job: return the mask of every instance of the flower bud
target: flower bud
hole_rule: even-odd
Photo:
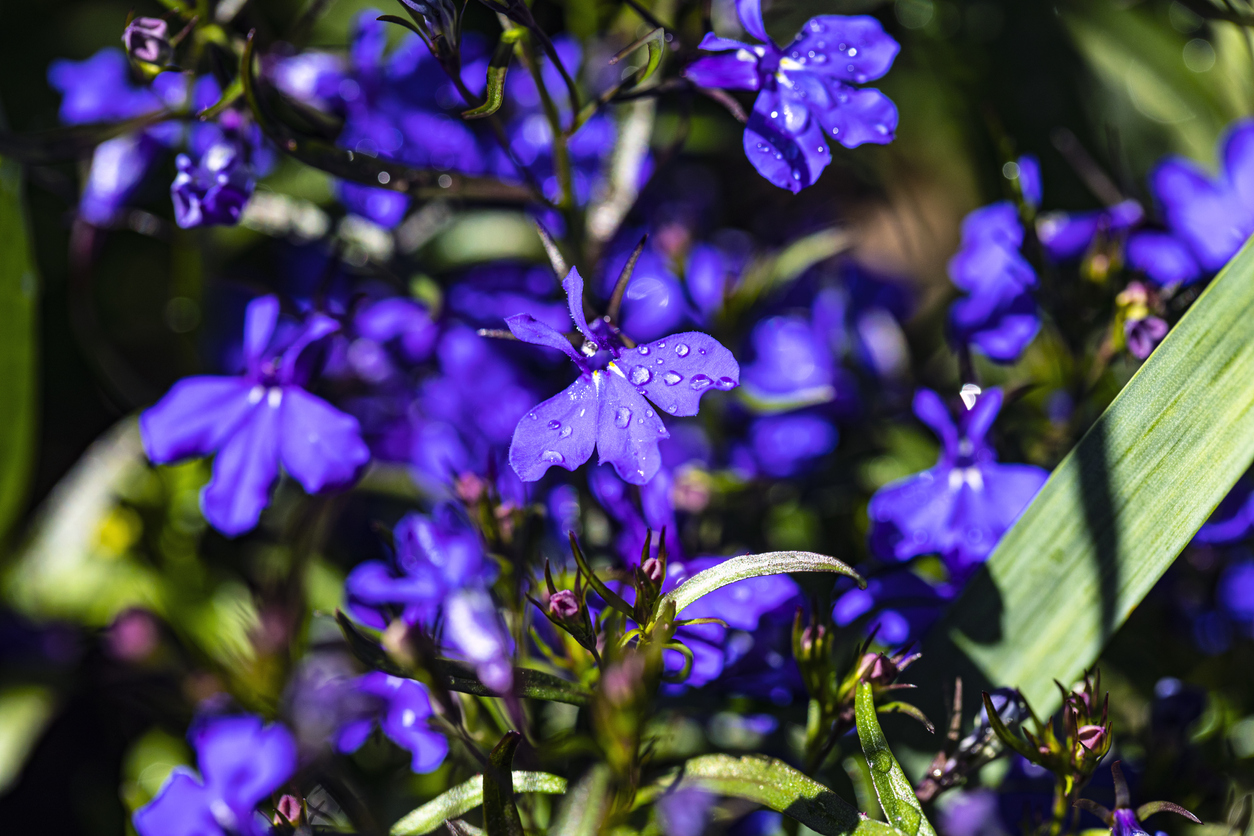
[[[861,679],[874,685],[884,685],[891,684],[897,677],[900,671],[892,659],[878,653],[866,653],[860,661],[859,668],[862,672]]]
[[[1107,736],[1107,731],[1105,727],[1098,725],[1084,725],[1079,728],[1077,734],[1079,742],[1085,749],[1091,752],[1098,751],[1102,746]]]
[[[276,807],[276,813],[273,819],[273,824],[277,827],[288,825],[298,826],[302,823],[303,815],[303,806],[300,800],[295,795],[286,794],[281,797]]]
[[[650,557],[644,561],[641,567],[644,574],[652,583],[657,584],[662,583],[662,564],[655,558]]]
[[[550,615],[559,619],[569,619],[575,617],[580,611],[580,604],[574,593],[569,590],[560,590],[550,597],[548,607]]]
[[[122,37],[127,53],[133,60],[142,65],[150,65],[159,71],[169,65],[173,57],[173,48],[168,38],[168,27],[164,20],[157,18],[140,17],[132,20],[125,30]]]

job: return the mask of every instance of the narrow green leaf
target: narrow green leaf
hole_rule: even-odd
[[[1056,471],[960,597],[930,633],[916,678],[926,682],[961,674],[966,681],[1018,687],[1039,714],[1055,711],[1061,698],[1052,680],[1071,684],[1094,662],[1108,639],[1153,586],[1254,458],[1254,269],[1254,245],[1247,243],[1199,298]]]
[[[892,754],[879,724],[871,684],[859,681],[855,701],[855,716],[858,736],[870,769],[871,778],[882,808],[889,822],[908,836],[935,836],[935,832],[923,813],[921,805],[904,772]]]
[[[843,574],[854,579],[861,587],[865,587],[865,581],[848,565],[832,557],[808,552],[792,551],[782,551],[733,557],[717,565],[698,573],[662,597],[659,602],[659,610],[668,602],[674,603],[676,615],[682,615],[683,610],[701,597],[731,583],[748,578],[787,573],[822,572]]]
[[[503,31],[488,67],[484,103],[478,107],[465,111],[461,114],[463,119],[478,119],[493,115],[499,110],[503,103],[504,85],[508,69],[514,50],[514,46],[527,31],[521,28],[510,28]]]
[[[1006,726],[992,702],[991,697],[987,692],[983,692],[982,697],[986,715],[990,725],[1001,742],[1025,758],[1032,759],[1036,757],[1037,753],[1033,751],[1030,745]]]
[[[698,757],[687,761],[679,772],[666,777],[657,784],[641,792],[645,800],[652,800],[664,793],[687,787],[697,787],[716,794],[746,799],[793,818],[823,836],[903,836],[889,825],[862,818],[855,809],[827,787],[781,761],[758,755],[739,757],[719,754]]]
[[[0,158],[0,379],[3,383],[3,396],[0,400],[0,540],[5,537],[24,506],[33,463],[37,405],[36,374],[36,329],[38,281],[23,209],[20,166],[10,160]]]
[[[567,796],[558,812],[554,825],[550,830],[555,836],[596,836],[599,832],[612,798],[610,791],[610,771],[605,764],[597,764],[586,773]]]
[[[237,75],[235,79],[231,82],[216,103],[198,114],[198,118],[202,121],[208,121],[214,119],[243,96],[244,91],[242,75]]]
[[[451,819],[443,822],[453,836],[485,836],[484,830],[468,823],[462,819]]]
[[[523,735],[512,730],[506,733],[491,752],[488,759],[491,769],[483,774],[483,801],[486,836],[524,836],[520,815],[514,801],[514,790],[511,771],[514,755]]]
[[[431,801],[412,811],[396,823],[390,831],[393,836],[422,836],[443,826],[444,822],[461,816],[483,804],[483,775],[476,775],[464,783],[447,791]],[[544,772],[512,771],[512,781],[514,792],[535,792],[549,794],[562,794],[566,792],[568,782],[563,778]]]

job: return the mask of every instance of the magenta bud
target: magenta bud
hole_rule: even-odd
[[[556,618],[565,619],[575,617],[580,611],[580,604],[573,592],[569,590],[560,590],[550,597],[549,604],[549,614]]]
[[[290,794],[286,794],[281,797],[276,808],[276,815],[273,822],[277,827],[287,824],[296,825],[300,823],[303,811],[301,801],[296,797]]]
[[[455,490],[459,498],[467,504],[476,504],[484,495],[488,484],[477,475],[471,472],[465,472],[455,478]]]
[[[160,628],[154,616],[143,609],[129,609],[118,615],[108,630],[106,637],[108,649],[111,655],[120,660],[131,663],[138,663],[146,660],[157,650],[160,640]]]
[[[127,53],[137,61],[162,67],[169,64],[173,56],[173,48],[168,39],[168,27],[164,20],[157,18],[140,17],[132,20],[123,33],[123,40]]]
[[[820,624],[813,624],[805,628],[802,633],[800,641],[801,648],[804,652],[809,653],[813,651],[815,644],[822,641],[825,636],[826,632],[824,625]]]
[[[1078,737],[1079,741],[1084,748],[1090,751],[1094,751],[1100,748],[1104,743],[1106,736],[1106,730],[1103,726],[1095,725],[1083,725],[1078,730]]]
[[[641,567],[643,573],[649,580],[655,584],[661,583],[663,578],[661,563],[655,558],[650,557],[644,561]]]
[[[882,654],[868,653],[861,658],[860,665],[863,671],[862,680],[872,684],[879,684],[883,685],[890,684],[895,680],[900,671],[892,660]]]

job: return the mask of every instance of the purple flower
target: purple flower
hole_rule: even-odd
[[[955,594],[955,588],[952,584],[934,585],[924,580],[906,568],[895,568],[887,572],[868,578],[866,589],[861,589],[843,578],[837,585],[839,594],[834,603],[832,613],[834,623],[841,628],[865,618],[862,632],[867,635],[875,632],[878,642],[890,646],[904,645],[920,640]]]
[[[709,812],[716,798],[708,792],[699,788],[683,788],[672,792],[665,792],[657,802],[657,811],[664,836],[700,836],[704,833]]]
[[[304,389],[308,372],[301,360],[306,348],[339,328],[331,318],[315,313],[298,331],[276,341],[280,301],[272,295],[251,301],[245,316],[244,354],[247,371],[239,376],[200,376],[181,379],[157,404],[142,414],[139,422],[144,448],[153,463],[165,464],[196,456],[216,455],[212,477],[201,493],[201,507],[207,522],[231,537],[255,527],[281,465],[311,494],[350,485],[370,458],[357,421]]]
[[[348,346],[346,360],[360,378],[372,383],[378,383],[390,377],[396,370],[385,346],[393,346],[400,359],[408,363],[416,363],[429,358],[440,332],[425,306],[411,299],[392,297],[366,303],[358,310],[353,319],[353,329],[358,335]]]
[[[760,470],[771,477],[784,478],[797,474],[821,457],[833,451],[840,435],[832,422],[813,412],[801,412],[757,418],[749,429],[749,443]]]
[[[1216,545],[1231,544],[1245,539],[1254,529],[1254,480],[1247,474],[1241,478],[1213,512],[1207,522],[1201,526],[1193,539],[1197,542]]]
[[[209,225],[232,225],[238,222],[244,206],[251,196],[255,185],[252,170],[248,162],[248,149],[245,143],[232,137],[223,136],[220,140],[209,146],[195,161],[187,154],[179,154],[176,159],[177,173],[170,187],[176,221],[181,228],[188,228]]]
[[[445,605],[444,639],[451,648],[473,665],[480,680],[490,689],[499,693],[506,693],[512,685],[512,643],[495,604],[486,590],[480,587],[469,587],[460,590],[449,598]]]
[[[1151,190],[1159,204],[1171,232],[1187,246],[1201,268],[1209,272],[1217,271],[1234,255],[1254,230],[1254,120],[1244,119],[1231,124],[1218,150],[1223,166],[1217,177],[1211,177],[1193,162],[1179,157],[1172,157],[1159,164],[1151,176]]]
[[[621,478],[633,484],[646,484],[658,470],[661,461],[657,443],[670,435],[645,396],[666,414],[688,416],[698,414],[700,396],[712,388],[727,390],[738,385],[740,370],[731,352],[711,337],[700,332],[685,332],[627,350],[614,336],[600,336],[589,327],[583,311],[583,279],[573,268],[563,282],[573,320],[585,339],[583,352],[577,351],[563,334],[524,313],[505,320],[512,333],[522,341],[564,352],[578,367],[580,375],[565,391],[533,408],[517,424],[510,449],[510,464],[524,482],[538,481],[553,464],[572,471],[587,461],[596,446],[601,463],[612,463]],[[599,352],[609,359],[605,368],[594,368]]]
[[[1174,235],[1156,231],[1139,231],[1130,236],[1126,245],[1125,258],[1129,266],[1142,272],[1160,287],[1191,284],[1203,276],[1202,269],[1186,244]]]
[[[899,117],[895,105],[877,89],[852,87],[881,77],[889,70],[900,46],[884,32],[879,22],[870,16],[821,15],[810,19],[787,47],[780,49],[768,36],[763,22],[760,0],[736,0],[737,13],[746,32],[761,43],[754,45],[706,34],[699,48],[721,54],[699,58],[684,71],[686,76],[701,87],[759,91],[742,141],[746,154],[759,173],[774,185],[796,192],[814,183],[831,158],[826,138],[832,137],[849,149],[867,142],[885,144],[893,140]]]
[[[1040,319],[1031,292],[1038,280],[1032,268],[1019,251],[1024,239],[1024,230],[1014,205],[1008,202],[999,202],[973,211],[963,220],[961,247],[949,262],[949,274],[953,284],[968,294],[950,306],[949,323],[952,340],[960,344],[972,344],[994,361],[1006,363],[1014,361],[1035,336],[1040,326]]]
[[[136,811],[133,820],[136,831],[142,836],[261,836],[269,832],[269,823],[255,812],[256,805],[281,786],[295,772],[297,757],[296,743],[289,731],[279,724],[264,726],[259,718],[251,716],[209,718],[193,728],[189,735],[200,767],[200,778],[186,768],[175,768],[154,800]]]
[[[810,318],[793,315],[773,316],[755,325],[750,338],[755,360],[744,369],[744,392],[752,405],[763,411],[778,411],[848,399],[856,389],[851,375],[836,363],[836,349],[844,339],[845,300],[835,288],[826,288],[814,297]]]
[[[79,214],[85,221],[97,225],[108,225],[139,186],[162,150],[162,145],[146,133],[134,133],[113,138],[99,144],[94,150],[90,170],[79,202]]]
[[[1146,359],[1157,345],[1166,335],[1170,326],[1158,316],[1148,316],[1137,320],[1128,319],[1124,324],[1125,338],[1127,342],[1129,352],[1135,357],[1142,360]]]
[[[993,388],[980,396],[972,409],[964,413],[956,426],[942,400],[934,391],[924,389],[915,394],[914,413],[936,433],[944,445],[936,466],[883,487],[870,500],[868,511],[871,520],[870,545],[875,554],[884,559],[904,561],[920,555],[938,553],[956,575],[983,561],[1045,482],[1048,472],[1031,465],[1000,465],[985,438],[1002,404],[1002,391]]]
[[[394,565],[381,561],[367,561],[354,568],[345,581],[346,596],[354,616],[373,627],[384,628],[389,620],[381,615],[380,610],[389,606],[398,608],[402,619],[408,624],[434,625],[440,607],[452,593],[464,587],[491,582],[495,577],[495,566],[487,560],[477,533],[448,505],[439,507],[432,517],[411,513],[403,517],[394,528],[395,559]]]
[[[131,84],[129,66],[125,54],[118,48],[104,48],[86,60],[77,62],[64,59],[56,59],[49,65],[48,76],[49,84],[63,95],[59,115],[61,123],[69,125],[126,120],[159,110],[162,102],[151,88]]]
[[[361,747],[377,723],[388,738],[412,754],[411,770],[416,773],[428,773],[437,768],[445,759],[449,749],[447,740],[442,734],[432,729],[427,721],[433,713],[427,689],[421,682],[393,676],[380,672],[372,672],[354,680],[352,690],[365,698],[365,711],[339,728],[336,734],[335,745],[340,752],[352,752]]]
[[[1104,210],[1073,213],[1061,212],[1052,212],[1040,217],[1037,222],[1037,234],[1047,254],[1055,261],[1065,261],[1080,256],[1087,250],[1099,233],[1106,235],[1125,233],[1144,219],[1144,210],[1136,200],[1126,200]]]

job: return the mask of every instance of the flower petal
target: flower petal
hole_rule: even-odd
[[[1247,118],[1233,123],[1228,130],[1223,146],[1222,152],[1225,172],[1234,192],[1248,213],[1254,214],[1254,120]]]
[[[1029,292],[1016,292],[1012,289],[1002,289],[997,291],[975,294],[955,301],[950,308],[949,322],[952,339],[960,343],[971,343],[991,359],[1000,363],[1013,362],[1034,339],[1040,328],[1040,320],[1035,301]]]
[[[761,85],[761,74],[758,69],[757,56],[743,48],[731,53],[701,57],[687,67],[682,74],[700,87],[745,90],[758,90]]]
[[[594,373],[600,404],[596,441],[600,464],[612,463],[620,478],[627,482],[643,486],[657,473],[661,463],[658,441],[670,437],[659,416],[627,379],[612,370]]]
[[[953,471],[948,466],[938,466],[890,484],[876,492],[868,506],[871,528],[869,536],[872,550],[880,559],[904,561],[920,555],[942,551],[949,545],[948,524],[955,501],[955,494],[948,486],[948,474]]]
[[[134,812],[133,823],[139,836],[219,836],[222,831],[210,811],[210,800],[205,789],[186,767],[176,767],[152,801]]]
[[[330,489],[345,487],[355,481],[361,469],[370,460],[370,451],[361,437],[361,429],[357,419],[332,407],[329,403],[296,386],[282,387],[280,457],[285,469],[311,494]]]
[[[878,20],[869,16],[820,15],[813,18],[804,25],[796,38],[784,51],[787,58],[803,66],[806,71],[825,74],[861,84],[880,78],[888,71],[900,49],[898,42],[884,31]]]
[[[584,313],[583,298],[584,281],[576,268],[572,268],[562,282],[562,286],[566,293],[569,308],[572,319],[580,332],[590,341],[597,344],[597,339],[589,327]]]
[[[297,759],[296,744],[291,733],[281,724],[276,723],[263,727],[261,720],[255,716],[215,717],[191,733],[192,742],[197,752],[199,765],[208,793],[224,800],[233,808],[251,809],[258,802],[268,796],[294,773]]]
[[[765,29],[761,7],[761,0],[736,0],[736,7],[738,16],[746,32],[765,44],[771,43]]]
[[[743,136],[743,144],[746,155],[756,170],[772,184],[795,193],[815,182],[830,161],[830,153],[818,122],[812,118],[807,118],[799,132],[789,132],[787,125],[789,112],[796,113],[796,104],[790,101],[788,112],[777,89],[764,89],[758,95]]]
[[[627,350],[613,364],[632,385],[668,415],[690,416],[698,414],[700,397],[711,389],[729,390],[739,384],[740,368],[731,352],[711,336],[700,332],[684,332]]]
[[[829,106],[825,108],[812,108],[812,114],[820,123],[825,135],[835,139],[847,148],[853,148],[865,143],[886,144],[893,141],[898,123],[898,112],[894,103],[876,88],[854,88],[830,79],[827,84],[830,100]]]
[[[958,453],[958,430],[946,405],[937,393],[928,389],[921,389],[916,392],[913,402],[913,413],[934,432],[942,442],[943,448],[942,461],[945,456],[952,457]]]
[[[416,773],[429,773],[443,762],[449,751],[448,743],[444,736],[430,727],[426,720],[433,714],[426,688],[418,681],[388,677],[399,682],[388,700],[388,708],[380,724],[383,731],[393,741],[410,752],[412,756],[411,769]]]
[[[278,474],[279,456],[279,410],[263,401],[254,406],[218,454],[214,462],[212,477],[200,494],[200,504],[206,520],[225,535],[234,536],[254,528],[261,512],[268,503],[270,490]],[[276,387],[269,392],[279,392]]]
[[[507,317],[505,321],[511,333],[520,340],[527,343],[555,349],[564,353],[582,367],[585,361],[565,336],[547,324],[528,314],[523,313]]]
[[[1214,182],[1191,161],[1173,158],[1162,164],[1151,175],[1152,190],[1160,203],[1171,230],[1187,242],[1203,268],[1209,271],[1217,270],[1241,247],[1254,224],[1249,212],[1243,211],[1234,195]]]
[[[597,395],[592,383],[587,377],[580,376],[564,391],[535,407],[519,420],[514,432],[509,453],[510,464],[524,482],[538,481],[553,464],[573,472],[591,456],[596,442],[598,408]]]
[[[1131,267],[1142,272],[1160,286],[1179,284],[1189,284],[1201,278],[1202,271],[1186,245],[1173,235],[1159,232],[1143,231],[1130,235],[1126,248],[1126,260]]]
[[[983,446],[985,438],[1003,404],[1004,396],[1001,388],[990,388],[979,395],[975,403],[965,416],[965,430],[964,434],[977,449]]]
[[[712,32],[707,32],[698,46],[698,49],[708,51],[716,51],[742,49],[748,50],[752,50],[752,45],[739,41],[720,37]]]
[[[156,464],[165,464],[196,456],[207,456],[217,451],[236,430],[248,414],[263,390],[241,377],[197,376],[179,380],[158,403],[141,414],[139,424],[142,442],[149,459]],[[254,389],[259,390],[250,398]]]
[[[256,372],[262,356],[274,333],[280,312],[280,303],[278,297],[272,294],[253,299],[248,305],[245,314],[243,350],[247,367],[250,372]]]

